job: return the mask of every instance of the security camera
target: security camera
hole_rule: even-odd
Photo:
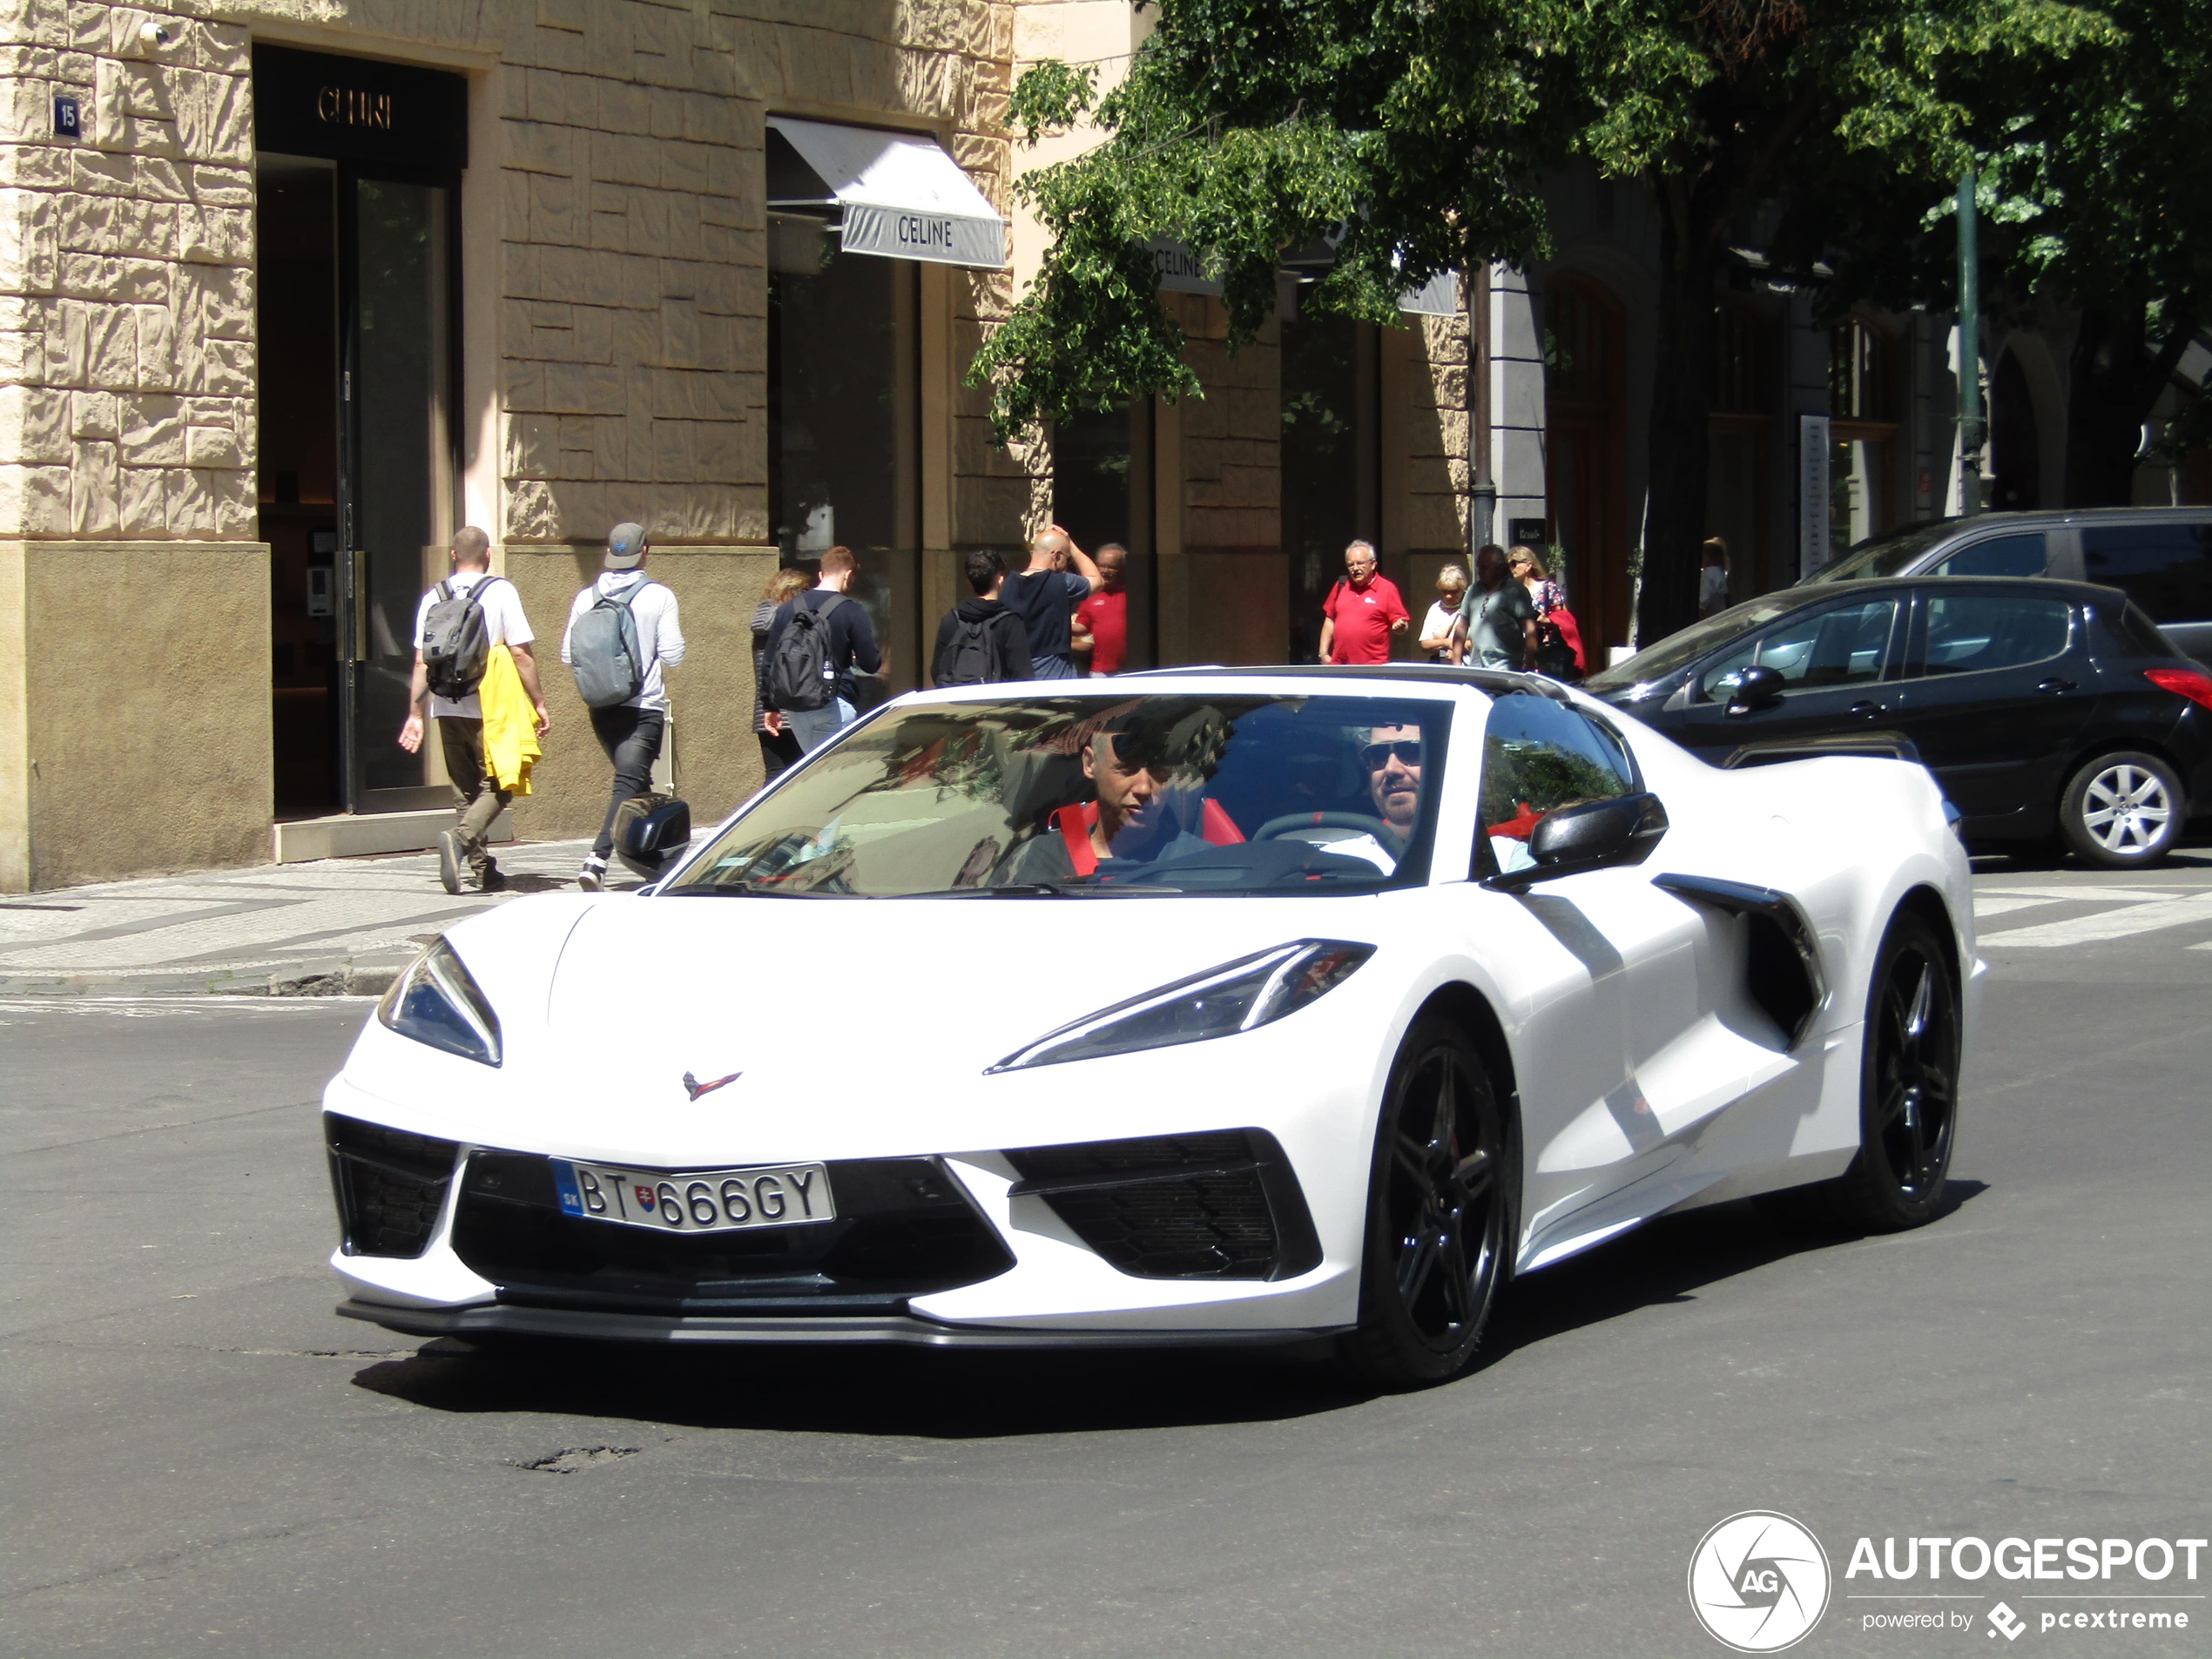
[[[142,24],[139,33],[142,43],[150,47],[157,47],[168,44],[172,37],[169,26],[159,22],[149,21]]]

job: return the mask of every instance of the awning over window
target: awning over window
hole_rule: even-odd
[[[950,156],[930,138],[783,118],[769,118],[769,206],[771,209],[813,211],[841,215],[842,248],[846,252],[991,269],[1003,268],[1007,263],[1005,223]],[[779,140],[792,153],[779,153]]]
[[[1158,238],[1150,243],[1160,291],[1220,297],[1223,285],[1207,274],[1199,260],[1184,243]],[[1411,314],[1451,317],[1459,311],[1460,292],[1457,273],[1441,272],[1425,285],[1408,289],[1399,296],[1399,310]],[[1328,247],[1317,244],[1314,248],[1285,260],[1284,269],[1317,274],[1326,271],[1332,257]]]

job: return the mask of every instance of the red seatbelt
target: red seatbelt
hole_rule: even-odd
[[[1090,826],[1096,822],[1096,807],[1095,803],[1078,806],[1062,807],[1052,816],[1051,824],[1061,834],[1066,846],[1075,873],[1078,878],[1089,878],[1096,873],[1098,860],[1090,839]]]

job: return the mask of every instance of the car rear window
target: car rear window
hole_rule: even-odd
[[[2097,615],[2124,655],[2137,657],[2175,658],[2185,656],[2167,639],[2147,613],[2135,604],[2114,605],[2107,604],[2097,606]]]
[[[1933,678],[2022,665],[2047,660],[2064,653],[2069,641],[2071,606],[2062,598],[2007,594],[1949,593],[1930,589],[1926,601],[1927,637],[1924,672]]]
[[[2156,623],[2212,621],[2212,522],[2085,525],[2081,532],[2086,578],[2121,590]]]

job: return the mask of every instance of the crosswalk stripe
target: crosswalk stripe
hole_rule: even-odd
[[[2193,898],[2134,904],[2094,914],[1980,935],[1979,941],[1984,947],[2050,948],[2124,938],[2197,922],[2212,922],[2212,893]]]
[[[2020,909],[2050,905],[2060,901],[2053,898],[2022,895],[1995,895],[1985,898],[1978,892],[1974,900],[1974,914],[1978,921],[2010,913]]]

